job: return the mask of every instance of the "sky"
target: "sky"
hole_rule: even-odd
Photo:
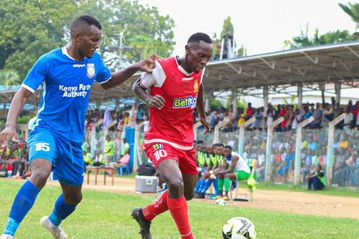
[[[319,33],[323,34],[329,31],[339,30],[348,30],[351,32],[355,32],[355,24],[351,19],[337,4],[342,3],[355,2],[356,0],[349,1],[345,0],[340,1],[334,0],[218,0],[179,0],[175,1],[171,0],[139,0],[140,3],[157,7],[161,15],[169,15],[175,22],[174,35],[175,44],[174,54],[180,56],[184,54],[184,47],[188,38],[192,33],[199,32],[204,32],[208,34],[212,37],[215,32],[219,35],[222,29],[224,19],[230,15],[234,29],[234,37],[238,46],[243,45],[247,50],[247,55],[251,55],[283,50],[284,46],[284,41],[300,34],[301,30],[306,31],[308,25],[309,36],[312,36],[316,28],[319,28]]]

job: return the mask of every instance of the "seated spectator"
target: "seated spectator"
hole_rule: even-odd
[[[308,190],[323,190],[325,187],[325,182],[324,171],[321,166],[322,165],[318,164],[314,172],[307,176],[308,184]]]
[[[123,167],[127,165],[130,159],[130,155],[128,153],[126,154],[119,159],[114,162],[112,162],[110,163],[110,167],[118,168]]]

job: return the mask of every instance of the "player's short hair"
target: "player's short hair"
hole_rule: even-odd
[[[232,151],[232,147],[230,145],[227,145],[223,147],[226,148],[230,150],[231,151]]]
[[[203,41],[210,44],[212,43],[212,39],[206,34],[204,33],[199,32],[192,34],[189,38],[187,42],[188,43],[194,42],[199,43],[201,41]]]
[[[94,17],[87,15],[83,15],[79,17],[71,24],[70,30],[71,28],[71,36],[75,36],[74,35],[78,30],[81,25],[85,24],[89,26],[93,25],[99,29],[100,31],[102,28],[102,27],[98,20],[97,21]]]

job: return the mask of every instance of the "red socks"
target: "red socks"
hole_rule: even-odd
[[[168,190],[167,190],[162,194],[157,198],[157,199],[147,206],[143,208],[142,207],[142,212],[146,220],[151,221],[158,215],[168,210],[167,201]]]
[[[168,208],[174,220],[181,235],[181,239],[194,239],[194,237],[192,234],[189,223],[188,213],[188,209],[186,200],[184,196],[180,197],[182,198],[177,199],[169,198],[168,196],[167,202]]]
[[[186,200],[184,196],[178,199],[173,199],[168,197],[168,189],[163,194],[159,196],[156,200],[147,206],[142,209],[143,216],[146,220],[151,221],[158,215],[168,210],[170,210],[171,215],[174,220],[181,235],[181,239],[194,239],[193,235],[190,228],[188,214],[188,209]]]

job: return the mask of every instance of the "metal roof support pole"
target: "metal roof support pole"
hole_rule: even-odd
[[[219,122],[217,122],[219,123],[215,126],[213,134],[214,134],[213,139],[213,144],[220,143],[221,143],[220,140],[220,136],[219,138],[220,134],[219,130],[222,126],[223,128],[224,123],[224,120],[223,120]]]
[[[271,181],[272,171],[272,147],[273,131],[275,127],[281,123],[284,119],[284,117],[281,117],[271,123],[267,130],[267,137],[266,150],[266,154],[265,175],[265,182],[269,182]]]
[[[115,99],[115,111],[119,111],[120,109],[119,108],[120,102],[120,98],[118,97],[116,98]]]
[[[303,100],[303,86],[302,84],[298,84],[297,88],[298,92],[298,109],[301,109]]]
[[[194,134],[194,138],[197,142],[198,139],[197,138],[198,127],[200,127],[202,125],[200,121],[196,122],[193,126]]]
[[[302,139],[302,129],[307,125],[314,121],[314,117],[312,115],[311,117],[299,123],[296,132],[296,145],[295,149],[294,174],[294,183],[295,185],[299,185],[300,183],[300,175],[301,163],[301,159]]]
[[[232,94],[233,98],[232,109],[233,115],[236,116],[237,114],[237,93],[236,89],[232,89]]]
[[[325,185],[329,188],[332,184],[333,169],[334,161],[334,147],[333,149],[334,140],[335,126],[345,118],[346,114],[344,113],[342,114],[333,120],[329,123],[328,132],[328,138],[327,151],[326,170],[327,185]]]
[[[264,114],[266,115],[268,107],[269,97],[268,99],[269,93],[269,89],[268,85],[264,85],[266,86],[263,86],[263,91],[264,107]],[[262,128],[265,129],[266,127],[266,123],[263,119],[262,121]]]
[[[208,95],[206,98],[205,96],[205,108],[204,106],[205,112],[209,112],[210,108],[209,99]]]
[[[336,82],[335,85],[336,102],[336,103],[340,103],[341,93],[341,84],[340,82]]]
[[[91,143],[90,141],[91,149],[91,156],[92,154],[95,158],[96,154],[95,156],[96,151],[100,150],[101,149],[97,149],[96,141],[97,143],[96,136],[96,128],[103,123],[103,119],[98,120],[95,124],[94,122],[94,124],[91,131]]]
[[[239,153],[242,157],[244,149],[244,142],[246,127],[247,127],[255,121],[255,117],[253,117],[249,119],[244,123],[240,126],[239,133],[239,145],[238,149]]]
[[[134,160],[134,166],[133,171],[137,171],[135,170],[139,167],[138,166],[144,163],[144,159],[142,159],[142,155],[140,151],[140,144],[139,146],[140,140],[140,134],[141,130],[144,130],[144,126],[145,122],[142,122],[138,124],[135,129],[135,141],[134,145],[135,149]]]

